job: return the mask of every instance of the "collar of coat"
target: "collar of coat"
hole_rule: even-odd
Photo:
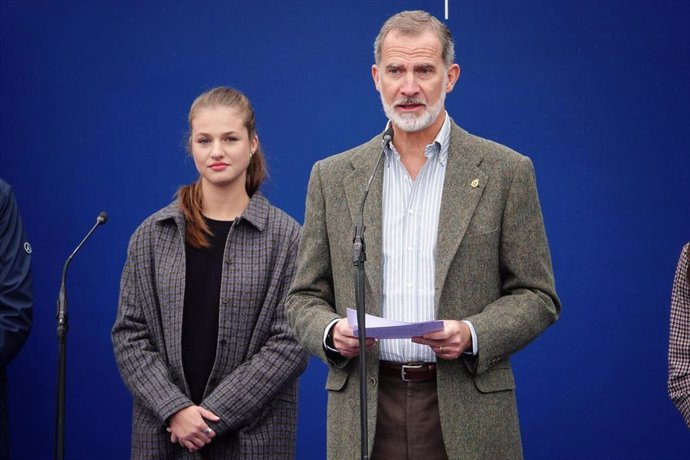
[[[245,221],[259,231],[263,231],[267,225],[268,215],[270,207],[268,200],[264,197],[262,193],[257,191],[250,199],[250,202],[243,212],[236,220],[235,225],[238,225]],[[174,220],[177,222],[184,222],[184,217],[179,207],[179,201],[176,200],[158,212],[154,222],[159,223],[170,220]]]

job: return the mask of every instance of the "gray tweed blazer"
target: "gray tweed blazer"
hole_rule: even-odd
[[[477,330],[479,355],[452,361],[438,360],[438,395],[442,429],[447,452],[450,459],[515,459],[523,457],[515,399],[515,384],[509,359],[512,354],[526,345],[557,319],[560,311],[532,164],[529,159],[499,144],[471,135],[453,123],[439,223],[435,276],[437,319],[469,319]],[[305,220],[298,256],[298,269],[286,303],[288,317],[297,339],[307,350],[328,364],[328,458],[333,459],[351,459],[359,456],[359,381],[357,360],[329,360],[322,345],[324,329],[333,319],[345,316],[346,308],[355,306],[352,255],[352,227],[365,186],[381,150],[381,137],[377,136],[366,144],[316,163],[312,169],[308,190]],[[381,214],[383,173],[380,169],[373,181],[364,211],[365,239],[367,246],[366,279],[366,311],[380,316],[382,293]],[[369,449],[371,453],[376,424],[378,358],[376,350],[368,355],[368,405]]]
[[[221,417],[219,423],[208,422],[218,435],[204,450],[213,458],[234,459],[285,459],[294,457],[297,394],[297,378],[306,366],[306,354],[293,339],[284,312],[284,299],[293,276],[300,228],[292,218],[269,203],[260,193],[256,193],[229,234],[225,250],[221,287],[217,355],[201,405]],[[185,278],[184,217],[175,202],[147,218],[134,233],[130,241],[127,260],[122,274],[118,314],[112,333],[115,356],[124,382],[133,396],[132,442],[131,457],[138,459],[201,459],[200,453],[191,454],[178,444],[172,444],[166,431],[166,420],[177,411],[192,404],[182,366],[181,339]]]

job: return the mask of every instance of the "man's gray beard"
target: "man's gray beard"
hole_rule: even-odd
[[[420,131],[430,126],[437,118],[444,106],[446,93],[442,91],[440,97],[436,104],[426,107],[422,114],[418,116],[412,113],[404,114],[400,115],[396,113],[394,107],[386,103],[382,94],[380,96],[384,111],[388,119],[396,126],[406,132],[415,132]]]

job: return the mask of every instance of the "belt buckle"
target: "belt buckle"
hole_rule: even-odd
[[[412,382],[415,381],[407,378],[406,377],[406,370],[409,369],[420,369],[423,367],[423,363],[411,363],[409,364],[402,364],[401,367],[401,377],[402,381],[408,382]]]

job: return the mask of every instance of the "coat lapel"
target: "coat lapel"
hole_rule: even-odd
[[[180,274],[175,296],[172,303],[172,310],[170,314],[174,315],[171,322],[172,332],[171,336],[178,342],[174,346],[175,351],[173,359],[174,366],[178,367],[185,382],[185,386],[187,385],[183,367],[182,356],[182,334],[185,290],[186,288],[186,269],[185,224],[184,217],[180,214],[175,216],[178,232],[176,237],[179,238],[178,242],[180,250],[176,254],[178,266],[184,267]]]
[[[184,387],[188,391],[183,368],[181,348],[185,285],[186,281],[186,261],[184,237],[185,227],[184,217],[176,207],[160,218],[159,225],[163,226],[158,243],[160,247],[159,251],[160,259],[157,266],[159,283],[162,287],[159,291],[160,299],[161,325],[164,332],[166,352],[169,364],[181,378],[184,383]]]
[[[373,297],[367,300],[367,310],[370,314],[381,315],[382,289],[382,191],[384,160],[382,160],[378,167],[371,184],[364,208],[363,217],[365,228],[363,237],[366,251],[365,274]],[[381,139],[377,137],[360,148],[359,152],[352,157],[353,172],[345,178],[344,183],[347,201],[351,217],[350,242],[354,233],[353,226],[358,216],[362,198],[368,181],[381,154]]]
[[[435,303],[438,309],[441,293],[450,265],[456,254],[487,183],[488,175],[478,167],[483,157],[481,153],[469,147],[468,134],[452,122],[448,160],[443,190],[439,220],[436,254],[435,281]]]

